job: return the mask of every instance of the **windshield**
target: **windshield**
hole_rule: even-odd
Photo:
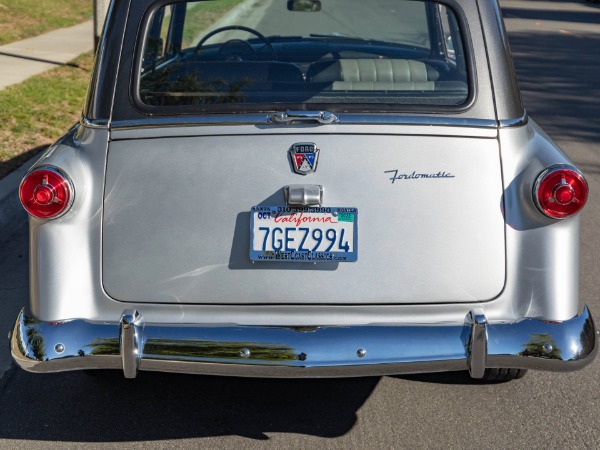
[[[243,111],[274,110],[283,108],[310,109],[325,107],[331,110],[368,110],[404,107],[408,105],[431,106],[457,106],[466,103],[469,93],[468,74],[461,34],[456,16],[451,9],[439,3],[423,1],[383,0],[361,1],[355,0],[205,0],[173,3],[156,9],[148,15],[137,85],[138,101],[145,106],[165,108],[182,107],[195,111]]]

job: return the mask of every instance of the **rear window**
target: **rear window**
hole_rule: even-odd
[[[135,87],[136,100],[143,109],[180,109],[215,112],[288,109],[369,110],[394,109],[409,105],[432,106],[460,106],[466,103],[471,89],[460,26],[455,13],[443,4],[426,1],[379,0],[366,2],[354,0],[205,0],[171,3],[155,8],[147,16]]]

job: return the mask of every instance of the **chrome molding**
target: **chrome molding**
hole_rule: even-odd
[[[56,372],[81,369],[123,369],[126,377],[132,377],[139,370],[260,377],[346,377],[463,370],[470,370],[474,377],[482,376],[485,368],[518,368],[557,371],[578,370],[591,362],[597,353],[595,324],[586,306],[581,314],[565,322],[550,322],[532,319],[489,324],[482,310],[474,310],[467,317],[464,324],[412,325],[395,324],[340,327],[314,327],[309,330],[284,327],[144,324],[140,315],[134,310],[125,311],[119,323],[93,323],[82,320],[62,322],[43,322],[27,317],[22,310],[16,320],[11,339],[11,354],[19,366],[31,372]]]
[[[97,129],[108,129],[109,127],[108,120],[91,120],[82,115],[80,119],[80,124],[88,128]]]
[[[167,117],[155,117],[138,120],[124,121],[113,121],[110,129],[130,129],[164,127],[193,126],[225,125],[268,125],[275,126],[271,120],[272,114],[242,114],[236,115],[177,116]],[[352,125],[363,124],[386,125],[403,125],[442,126],[480,128],[497,128],[496,120],[474,119],[455,117],[423,116],[410,116],[374,114],[337,114],[337,121],[331,124]],[[307,124],[306,126],[317,126],[314,124]]]
[[[506,128],[519,127],[527,124],[529,120],[529,118],[526,112],[523,116],[515,119],[509,119],[501,120],[498,122],[499,126],[499,128]]]

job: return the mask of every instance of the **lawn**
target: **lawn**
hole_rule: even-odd
[[[84,101],[94,56],[90,53],[79,57],[72,62],[79,67],[65,66],[59,67],[0,91],[0,178],[2,178],[61,136],[80,116]],[[55,28],[74,24],[91,17],[93,0],[0,0],[0,43],[11,41],[33,35]],[[188,44],[204,29],[213,23],[242,0],[227,0],[223,2],[208,2],[190,6],[189,28],[185,37]],[[32,6],[41,4],[45,5],[43,11]]]
[[[40,149],[52,143],[65,132],[75,121],[79,120],[83,105],[93,62],[93,55],[91,53],[80,56],[72,62],[79,67],[65,66],[56,68],[0,91],[0,148],[0,179],[24,162]]]
[[[54,29],[71,26],[93,18],[93,0],[0,0],[0,45],[38,35]]]
[[[184,28],[182,48],[186,48],[197,42],[199,34],[213,24],[223,16],[230,10],[239,4],[243,0],[222,0],[218,2],[201,2],[188,5],[186,15],[186,23]]]

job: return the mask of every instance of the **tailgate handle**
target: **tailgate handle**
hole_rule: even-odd
[[[300,122],[314,122],[325,125],[338,122],[338,117],[333,113],[325,111],[286,111],[284,112],[275,112],[270,118],[270,122],[277,124],[288,124]]]
[[[306,185],[289,185],[284,187],[284,193],[286,202],[288,206],[314,206],[316,207],[321,206],[323,198],[323,187],[320,185]]]

